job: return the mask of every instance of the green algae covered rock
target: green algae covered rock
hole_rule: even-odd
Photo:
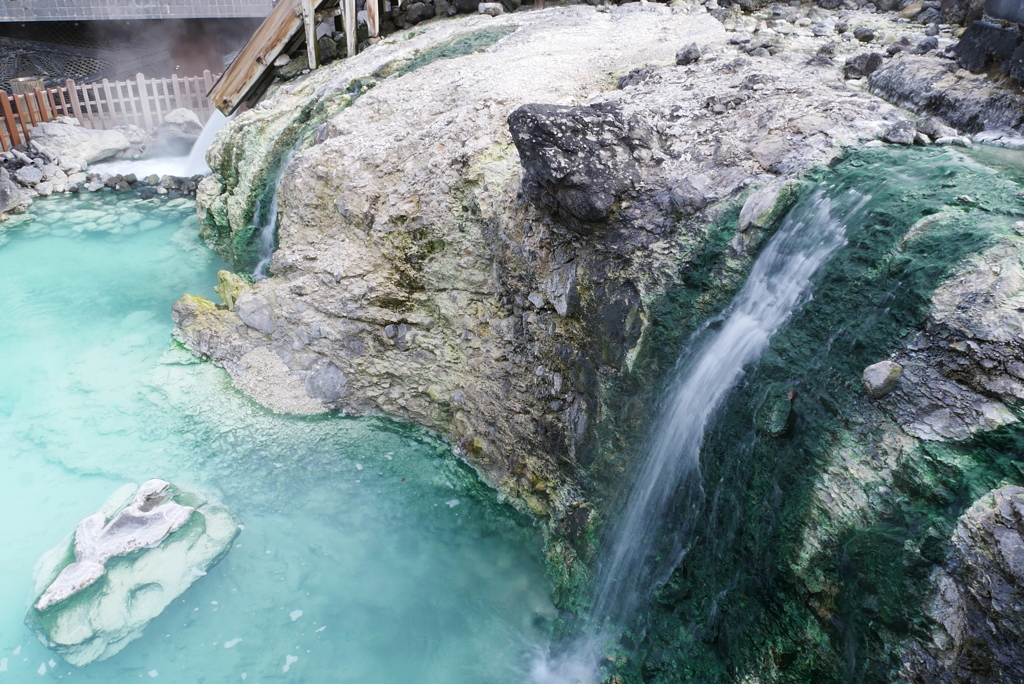
[[[241,276],[226,270],[220,270],[217,275],[219,284],[214,287],[215,292],[219,295],[222,301],[230,311],[234,309],[235,303],[243,292],[251,288],[251,283]]]
[[[228,509],[197,494],[180,490],[163,480],[151,480],[138,487],[126,485],[113,494],[98,511],[81,522],[73,535],[41,557],[35,572],[35,598],[25,621],[43,642],[70,664],[79,667],[113,656],[143,634],[143,628],[225,555],[240,530],[238,521]]]

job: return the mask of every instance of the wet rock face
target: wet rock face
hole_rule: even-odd
[[[991,493],[972,506],[959,520],[953,539],[953,549],[947,562],[933,577],[936,590],[930,613],[937,624],[930,645],[914,650],[904,666],[903,674],[906,681],[934,684],[974,683],[995,684],[1024,681],[1024,644],[1020,636],[1024,631],[1024,523],[1024,487],[1006,486]]]
[[[979,430],[990,430],[1018,421],[1010,407],[1024,399],[1024,331],[1020,323],[1020,307],[1024,307],[1024,272],[1020,261],[1024,245],[1019,239],[1006,237],[1001,242],[975,259],[934,293],[929,321],[925,328],[894,360],[904,368],[897,388],[881,402],[909,434],[925,439],[965,440]]]
[[[616,107],[598,106],[566,107],[554,105],[528,104],[514,111],[507,120],[524,168],[524,192],[537,202],[562,218],[579,233],[586,234],[593,230],[594,225],[609,218],[617,201],[640,182],[640,171],[634,155],[650,157],[654,141],[652,131],[637,117],[625,117]]]

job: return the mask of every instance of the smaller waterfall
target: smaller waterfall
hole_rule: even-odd
[[[183,176],[193,176],[199,174],[208,174],[210,169],[206,162],[206,153],[212,143],[215,136],[226,123],[235,116],[227,117],[218,110],[214,110],[204,127],[199,137],[193,145],[184,166]]]
[[[258,262],[252,274],[254,279],[259,280],[266,278],[276,241],[278,217],[278,199],[280,182],[291,160],[303,142],[302,135],[296,142],[282,160],[275,176],[270,196],[270,204],[261,224],[258,228],[259,238]],[[255,216],[260,216],[261,204],[256,207]]]
[[[820,187],[795,206],[758,257],[744,286],[723,313],[708,323],[690,339],[676,367],[675,375],[652,428],[623,508],[606,537],[597,569],[594,598],[589,623],[597,633],[580,637],[566,653],[548,655],[534,662],[531,677],[535,684],[594,684],[603,642],[617,638],[644,607],[682,559],[702,497],[699,466],[705,430],[729,393],[739,382],[748,367],[762,356],[772,336],[811,295],[813,276],[845,241],[845,223],[864,209],[870,198],[852,190],[830,198],[825,192],[836,189]]]

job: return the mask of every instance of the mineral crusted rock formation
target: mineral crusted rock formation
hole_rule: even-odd
[[[62,122],[43,122],[34,127],[32,133],[33,144],[44,149],[49,157],[53,159],[64,156],[82,159],[89,164],[111,158],[117,154],[131,147],[131,142],[122,132],[114,130],[95,130]]]
[[[230,259],[251,225],[251,206],[301,128],[320,110],[328,113],[285,171],[280,184],[279,246],[268,278],[239,296],[233,313],[193,299],[176,304],[177,335],[192,349],[239,376],[253,371],[252,359],[279,359],[260,370],[329,407],[355,413],[386,412],[443,432],[490,483],[526,509],[582,523],[572,482],[591,425],[601,417],[600,386],[628,367],[645,328],[645,300],[660,292],[675,263],[703,243],[714,203],[828,160],[846,143],[876,137],[900,112],[842,85],[839,67],[805,67],[807,55],[783,53],[774,58],[739,57],[716,20],[654,5],[613,8],[607,13],[580,7],[510,16],[461,18],[432,25],[408,40],[389,38],[365,53],[281,87],[264,103],[230,123],[209,154],[215,172],[200,187],[198,205],[208,241]],[[516,29],[487,50],[382,79],[437,47],[482,30]],[[633,68],[661,63],[623,90],[600,92]],[[696,41],[702,60],[676,67],[676,50]]]
[[[229,511],[194,494],[182,492],[163,480],[153,479],[136,488],[129,485],[116,492],[98,511],[81,522],[72,538],[46,553],[36,566],[36,590],[38,597],[25,620],[44,644],[56,651],[69,663],[80,667],[94,661],[108,658],[142,635],[143,628],[225,554],[241,528]]]
[[[953,550],[945,566],[936,572],[933,579],[936,589],[930,611],[936,623],[928,649],[913,649],[902,672],[907,681],[946,684],[965,682],[992,684],[1024,681],[1024,660],[1021,656],[1020,636],[1024,629],[1024,615],[1020,609],[1024,598],[1024,487],[1006,486],[992,492],[977,502],[959,519],[953,539]]]
[[[35,604],[36,611],[44,611],[51,606],[67,599],[94,583],[105,574],[107,561],[116,556],[126,556],[144,548],[160,544],[165,538],[186,523],[194,511],[192,507],[183,506],[173,501],[169,483],[157,478],[141,484],[130,505],[109,520],[101,513],[96,513],[81,522],[75,532],[74,551],[75,561],[64,568]]]

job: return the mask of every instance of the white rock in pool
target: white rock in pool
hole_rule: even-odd
[[[79,667],[112,656],[141,635],[144,627],[226,554],[240,530],[238,520],[224,507],[194,493],[181,491],[162,480],[151,480],[136,489],[132,484],[118,490],[96,513],[81,522],[74,535],[42,556],[35,570],[36,599],[25,620],[43,642],[71,664]]]

